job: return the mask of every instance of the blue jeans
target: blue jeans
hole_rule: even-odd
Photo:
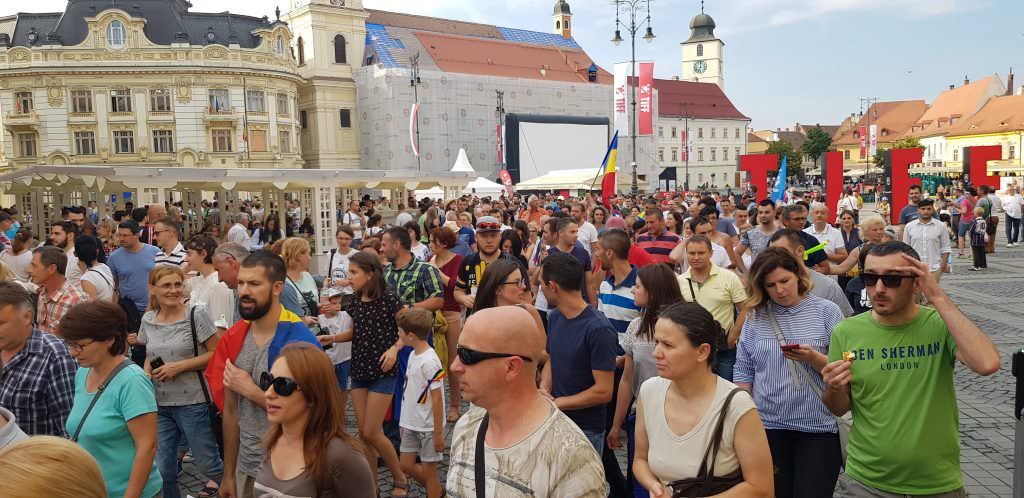
[[[603,431],[595,432],[586,430],[582,430],[588,440],[592,445],[597,452],[600,457],[605,443],[605,432]]]
[[[336,376],[341,391],[350,391],[350,374],[351,360],[348,360],[334,365]]]
[[[210,425],[208,409],[205,403],[184,406],[158,406],[158,443],[156,459],[158,469],[163,479],[163,497],[168,498],[180,498],[178,483],[178,443],[181,438],[185,439],[191,449],[197,468],[205,478],[217,482],[221,481],[224,473],[223,464],[216,441],[216,437]]]
[[[720,350],[716,353],[713,371],[715,373],[724,379],[732,382],[733,376],[734,366],[736,362],[736,349],[726,349],[724,350]]]
[[[1013,218],[1006,214],[1006,224],[1005,229],[1008,243],[1017,243],[1019,239],[1021,223],[1021,218]]]
[[[370,392],[381,394],[393,394],[397,381],[396,375],[390,375],[382,378],[368,381],[363,381],[351,378],[351,387],[353,390],[358,389],[366,389]]]

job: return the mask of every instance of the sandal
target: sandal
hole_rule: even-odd
[[[394,498],[398,498],[408,496],[409,487],[409,483],[408,481],[404,483],[397,482],[393,482],[393,487],[391,495]],[[394,491],[396,490],[401,490],[405,492],[402,494],[395,494]]]
[[[218,495],[219,487],[206,485],[198,492],[197,498],[216,498]]]
[[[454,423],[458,421],[461,416],[459,412],[458,408],[453,407],[448,410],[447,418],[447,422]]]

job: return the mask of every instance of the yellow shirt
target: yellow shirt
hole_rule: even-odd
[[[696,302],[709,311],[727,334],[734,323],[734,305],[743,302],[747,297],[742,283],[737,275],[716,265],[712,265],[708,278],[702,284],[691,278],[692,267],[678,277],[681,292],[685,301],[690,302]]]

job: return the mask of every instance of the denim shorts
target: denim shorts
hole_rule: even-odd
[[[961,217],[961,221],[958,226],[958,237],[964,237],[966,236],[970,226],[970,222],[964,222]]]
[[[367,389],[371,392],[383,394],[394,394],[394,390],[396,385],[397,379],[397,375],[392,375],[381,378],[367,381],[363,381],[352,378],[351,381],[351,389]]]
[[[334,365],[336,376],[339,386],[342,391],[348,391],[351,389],[350,384],[350,374],[351,360],[348,360]]]

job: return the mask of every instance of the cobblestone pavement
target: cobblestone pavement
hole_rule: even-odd
[[[954,259],[954,272],[943,277],[942,286],[968,315],[995,341],[1002,355],[1002,369],[991,377],[980,377],[962,366],[957,366],[956,379],[960,416],[961,444],[961,462],[966,489],[973,498],[1001,498],[1011,496],[1014,440],[1013,405],[1014,381],[1010,370],[1011,354],[1024,343],[1024,331],[1021,327],[1019,314],[1024,306],[1024,247],[1007,249],[1000,225],[997,251],[988,258],[989,269],[984,272],[967,272],[971,259]],[[181,480],[183,497],[187,491],[194,496],[202,486],[193,467],[187,463]],[[390,488],[390,474],[382,465],[379,476],[379,485],[386,493]],[[409,497],[425,497],[424,489],[413,484]],[[845,477],[841,477],[834,496],[845,496]],[[354,432],[355,423],[351,403],[348,410],[348,427]],[[447,454],[444,463],[439,467],[442,483],[447,469]],[[625,469],[625,455],[623,451],[619,456],[620,463]],[[452,423],[447,430],[450,442]]]

